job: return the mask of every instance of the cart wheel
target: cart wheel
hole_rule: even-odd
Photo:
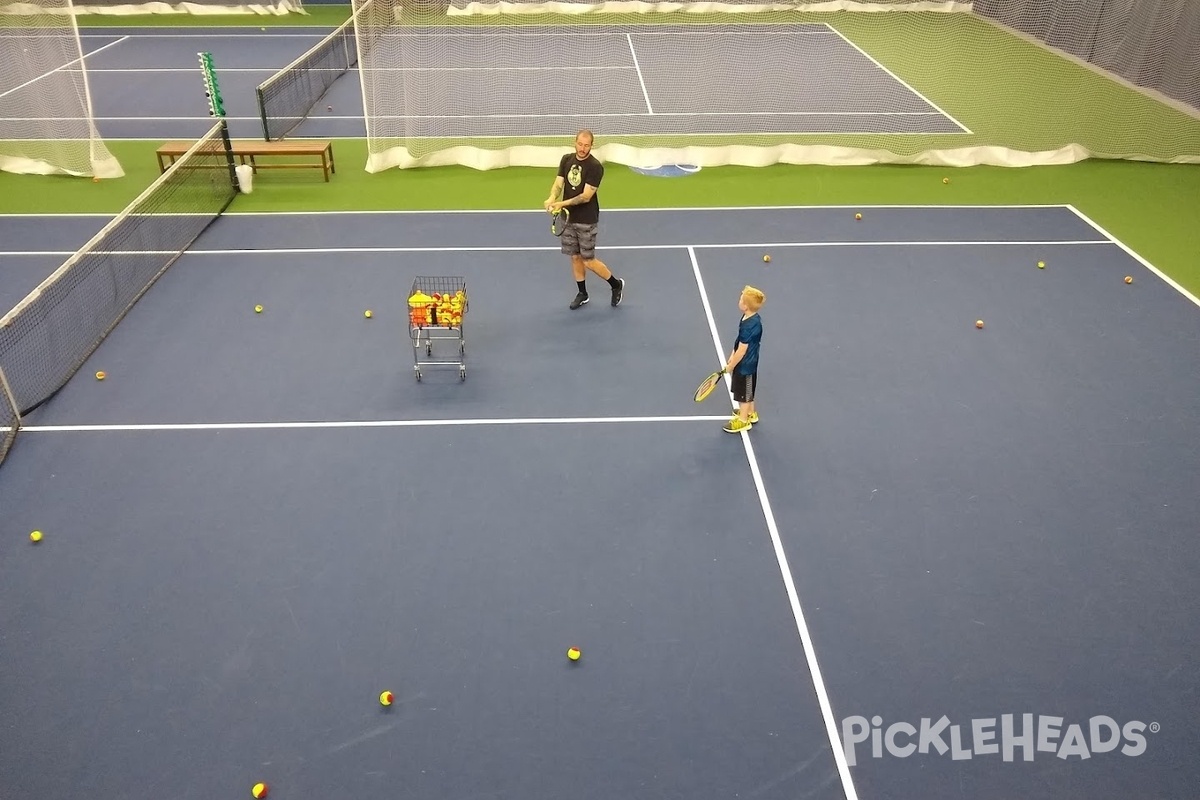
[[[465,368],[460,368],[460,381],[465,381],[466,376],[466,372]]]
[[[415,377],[418,383],[421,381],[422,375],[421,371],[417,368],[415,371]]]

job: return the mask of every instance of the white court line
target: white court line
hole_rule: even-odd
[[[754,482],[800,638],[824,722],[826,731],[841,780],[846,800],[858,800],[829,698],[816,656],[815,649],[800,603],[792,575],[749,434],[744,430],[740,435],[742,439]],[[719,362],[723,364],[723,351],[711,307],[703,281],[694,249],[689,246],[688,250],[694,274]],[[726,375],[726,384],[729,389],[730,376]]]
[[[891,77],[925,102],[960,128],[964,134],[974,133],[951,115],[947,113],[917,90],[890,70],[845,36],[834,27],[830,25],[830,30]]]
[[[440,114],[392,116],[377,116],[377,120],[507,120],[622,118],[706,118],[754,118],[758,116],[783,116],[787,118],[802,118],[806,116],[906,116],[941,116],[935,112],[653,112],[631,112],[607,114]],[[808,131],[766,131],[672,132],[671,136],[688,137],[787,136],[792,133],[807,136],[821,136],[835,133],[839,136],[858,136],[868,134],[883,136],[928,136],[929,131],[837,131],[812,130]],[[197,122],[209,120],[208,116],[97,116],[93,119],[114,122]],[[22,122],[51,122],[83,120],[82,116],[7,116],[6,120]],[[332,114],[313,114],[307,120],[313,122],[324,120],[349,120],[362,121],[362,115]],[[662,133],[629,133],[617,135],[628,138],[662,137]],[[258,116],[226,116],[226,120],[247,120],[262,121]],[[465,134],[469,139],[511,139],[511,136],[476,136]],[[945,131],[936,136],[962,136],[961,132]],[[136,142],[152,142],[155,138],[138,137]],[[556,136],[560,134],[534,133],[529,136]],[[439,137],[428,136],[409,139],[436,139]],[[342,139],[362,139],[362,137],[335,137]]]
[[[636,29],[629,32],[614,29],[589,31],[584,30],[540,33],[508,33],[502,32],[470,33],[385,33],[382,38],[389,39],[417,38],[429,41],[435,41],[443,38],[458,39],[467,38],[475,40],[482,39],[517,38],[548,38],[579,37],[588,38],[621,37],[629,34],[652,37],[685,36],[710,37],[729,37],[763,35],[780,36],[824,36],[831,32],[826,30],[790,30],[772,29],[765,24],[761,30],[679,30],[657,31]],[[744,25],[745,29],[754,25]]]
[[[1115,245],[1152,272],[1196,305],[1200,307],[1200,299],[1195,296],[1132,249],[1112,235],[1082,212],[1071,205],[1066,205],[1068,209],[1086,223],[1108,239],[1110,243]]]
[[[695,422],[718,422],[727,420],[729,416],[709,416],[689,415],[684,416],[579,417],[565,418],[504,418],[332,421],[259,422],[132,424],[98,424],[27,426],[20,428],[21,432],[111,432],[257,430],[441,427],[483,426],[608,424]]]
[[[629,65],[581,65],[577,66],[516,66],[494,67],[422,67],[369,69],[365,72],[393,73],[444,72],[549,71],[560,73],[579,71],[621,71],[635,69]],[[104,73],[180,73],[194,74],[197,68],[171,67],[160,68],[94,68],[88,70],[89,74]],[[279,67],[222,68],[221,73],[238,73],[279,72]],[[308,70],[310,73],[325,71],[341,74],[358,71],[358,67],[352,67],[348,70],[336,68]]]
[[[438,120],[509,119],[635,118],[644,117],[668,118],[823,117],[939,117],[943,115],[933,111],[756,111],[734,112],[655,112],[651,111],[574,114],[491,114],[435,115],[379,115],[372,119],[401,120]],[[96,120],[117,121],[202,121],[210,118],[194,116],[187,117],[169,116],[146,117],[126,116],[97,116]],[[904,132],[852,132],[814,130],[816,131],[758,131],[759,135],[785,135],[789,133],[801,133],[807,135],[834,133],[841,135],[856,135],[860,133],[874,133],[880,135],[904,135]],[[15,121],[74,121],[86,118],[68,117],[7,117]],[[313,115],[309,120],[330,119],[344,119],[363,120],[362,116]],[[679,135],[706,136],[737,136],[737,132],[677,134]],[[510,136],[468,136],[477,139],[500,138],[513,138]],[[232,120],[260,119],[256,117],[228,116]],[[914,131],[907,135],[926,135],[929,131]],[[656,136],[662,134],[629,134],[629,136]],[[939,135],[957,135],[947,132]],[[417,138],[438,138],[434,137],[412,137]]]
[[[88,73],[92,75],[99,73],[181,73],[194,74],[198,71],[196,67],[164,67],[162,68],[89,68]],[[219,73],[264,72],[274,73],[278,71],[278,67],[246,68],[227,68],[221,67]],[[344,72],[344,70],[329,70],[331,71]]]
[[[985,246],[1038,246],[1115,245],[1114,241],[1106,240],[1045,241],[937,241],[801,242],[683,244],[626,245],[611,245],[600,248],[606,250],[677,250],[692,247],[701,249],[772,248],[776,249],[842,247],[889,247],[912,246],[918,247]],[[560,247],[552,245],[534,246],[380,246],[316,248],[257,248],[211,249],[195,248],[185,251],[184,255],[272,255],[362,253],[505,252],[560,252]],[[71,255],[77,251],[0,251],[1,256]],[[179,251],[97,251],[112,255],[173,255]]]
[[[353,67],[349,70],[371,73],[453,72],[551,71],[558,73],[568,73],[576,71],[615,70],[630,70],[635,68],[626,64],[616,66],[594,65],[512,66],[497,66],[483,67],[479,66],[457,67],[406,67],[372,68],[362,69],[358,67]],[[328,71],[339,71],[334,68]]]
[[[202,123],[211,128],[212,118],[207,116],[166,117],[168,116],[146,117],[122,116],[113,117],[109,116],[95,116],[94,120],[113,121],[117,122],[124,121],[148,122],[161,121],[185,121],[195,123]],[[65,121],[79,121],[88,118],[68,117],[5,117],[6,120],[26,122]],[[261,123],[261,117],[255,116],[225,116],[225,120],[251,120]],[[153,137],[149,139],[137,139],[137,141],[161,141],[163,137]],[[325,117],[328,118],[353,119],[360,120],[364,118],[359,117]],[[108,139],[115,138],[106,136],[102,138]]]
[[[704,117],[801,117],[820,116],[843,117],[911,117],[942,116],[939,112],[931,111],[816,111],[741,111],[719,112],[710,111],[698,112],[627,112],[560,114],[518,114],[498,113],[494,114],[430,115],[377,115],[374,119],[398,120],[403,119],[423,120],[428,119],[450,119],[454,120],[477,119],[549,119],[572,118],[619,118],[656,117],[685,118]],[[709,132],[695,135],[735,135],[722,132],[716,134]],[[776,132],[759,132],[769,136]],[[661,134],[641,134],[648,137]],[[894,135],[891,131],[882,133],[888,135]]]
[[[865,211],[875,209],[952,209],[986,210],[997,209],[1070,209],[1069,204],[944,204],[905,204],[860,206],[856,205],[789,205],[767,206],[708,206],[674,207],[607,208],[605,214],[693,211],[747,211],[839,209],[852,208]],[[271,216],[382,215],[515,214],[546,215],[543,209],[511,208],[505,209],[434,209],[287,211],[272,211],[226,212],[225,216]],[[116,213],[92,212],[36,213],[19,212],[0,216],[0,220],[12,217],[114,217]]]
[[[79,251],[57,251],[47,250],[45,251],[0,251],[0,256],[70,256]],[[155,250],[137,251],[105,251],[93,249],[92,252],[101,253],[108,255],[123,256],[146,255],[176,255],[179,250],[159,251]]]
[[[329,32],[333,32],[334,28],[321,28],[325,33],[320,32],[308,33],[270,33],[265,37],[261,31],[249,32],[242,34],[222,33],[214,35],[202,32],[194,33],[176,33],[166,34],[137,32],[126,35],[124,38],[142,39],[175,38],[198,39],[225,38],[255,38],[259,39],[270,38],[319,38]],[[85,33],[81,29],[80,38],[109,38],[120,34],[114,33],[97,33],[93,32]],[[229,26],[229,30],[240,30],[242,26]],[[317,26],[289,26],[289,28],[301,28]],[[130,30],[126,28],[121,30]]]
[[[40,80],[81,62],[90,56],[109,48],[125,41],[130,37],[126,36],[97,49],[52,70],[36,77],[0,94],[1,99]],[[80,119],[78,118],[59,118],[62,119]],[[21,117],[16,119],[23,121]]]
[[[732,138],[750,136],[824,135],[883,135],[877,130],[840,130],[812,129],[779,131],[747,130],[725,131],[719,134],[699,132],[670,131],[671,136],[690,139],[717,136]],[[151,137],[128,135],[108,135],[103,138],[110,141],[137,142],[161,142],[166,136]],[[515,137],[511,134],[469,135],[473,141],[493,141],[510,140]],[[638,139],[651,139],[664,134],[638,133],[616,134],[623,140]],[[885,135],[904,137],[933,135],[926,131],[888,131]],[[325,120],[351,120],[362,122],[363,116],[342,116],[329,114],[325,116]],[[335,138],[366,142],[365,136],[335,134]],[[964,132],[958,130],[935,133],[939,136],[966,136]],[[413,140],[438,140],[437,135],[406,137]],[[318,139],[323,137],[314,135],[288,137],[292,139]],[[246,117],[227,117],[227,119],[252,120],[260,123],[262,119]],[[585,115],[564,115],[563,119],[586,119]],[[553,136],[560,139],[563,133],[533,135],[542,137]],[[119,121],[131,119],[126,117],[98,118]],[[190,118],[193,122],[209,118]]]
[[[898,247],[903,246],[926,247],[1016,246],[1107,245],[1114,244],[1107,240],[1080,240],[1076,241],[941,241],[937,242],[889,241],[857,242],[784,242],[762,243],[718,243],[689,245],[699,249],[860,247]],[[470,252],[534,252],[538,251],[559,252],[559,246],[501,246],[385,247],[240,249],[191,249],[187,253],[210,255],[279,254],[379,253]],[[683,244],[657,244],[653,245],[605,245],[604,250],[668,250],[683,249],[690,246]]]
[[[1055,203],[1051,204],[925,204],[815,205],[727,206],[655,207],[636,207],[605,208],[604,214],[671,212],[742,211],[769,211],[784,210],[791,211],[837,209],[856,209],[860,211],[869,211],[875,209],[961,209],[987,211],[997,209],[1015,210],[1036,209],[1070,209],[1067,204]],[[445,209],[355,210],[254,212],[227,212],[225,216],[255,216],[313,215],[394,214],[529,214],[546,215],[543,209],[518,208],[503,209]],[[71,216],[70,214],[60,215],[32,214],[31,216]],[[94,213],[85,213],[78,216],[99,216]],[[6,216],[21,216],[21,214],[7,214]]]
[[[172,29],[168,28],[146,28],[130,34],[125,38],[183,38],[187,39],[204,38],[254,38],[260,41],[272,38],[310,38],[319,37],[333,31],[337,27],[311,26],[288,26],[289,30],[319,29],[313,33],[292,33],[253,31],[243,26],[206,26],[198,33],[153,33],[148,31]],[[456,39],[469,38],[474,40],[508,38],[619,37],[626,34],[618,30],[587,31],[585,26],[578,26],[577,30],[567,30],[543,33],[466,32],[460,33],[388,33],[383,36],[388,39],[413,38],[432,40],[443,38]],[[785,30],[770,27],[778,23],[762,25],[763,30],[714,30],[632,31],[637,36],[737,36],[760,35],[787,36],[816,36],[827,35],[830,31],[813,29]],[[80,31],[81,38],[109,38],[121,34],[97,32],[93,28],[87,33]],[[205,32],[209,29],[225,28],[230,31],[213,34]],[[113,30],[130,30],[116,25]],[[707,26],[707,23],[699,23],[696,27]]]
[[[654,113],[647,89],[634,46],[632,38],[628,33],[626,37],[634,66],[647,108],[649,114],[653,115]]]

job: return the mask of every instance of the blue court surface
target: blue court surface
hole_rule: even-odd
[[[568,311],[575,286],[542,214],[527,212],[225,215],[158,281],[58,395],[32,413],[0,473],[0,782],[5,800],[244,797],[263,780],[276,798],[821,798],[1183,798],[1199,782],[1200,539],[1200,319],[1196,302],[1069,207],[922,208],[819,208],[605,211],[599,254],[628,283],[624,303],[612,309],[605,284],[591,278],[592,304]],[[416,275],[462,275],[468,286],[465,382],[452,367],[415,378],[406,297]],[[746,435],[721,432],[731,404],[721,390],[698,406],[691,391],[731,347],[743,284],[766,291],[758,424]],[[55,253],[86,241],[102,217],[5,219],[8,252]],[[0,255],[0,276],[26,276],[25,256]]]
[[[970,131],[834,29],[823,24],[608,27],[596,25],[509,28],[496,31],[449,27],[384,37],[379,44],[390,75],[381,80],[409,87],[405,109],[414,126],[420,121],[443,135],[447,124],[460,136],[570,136],[583,127],[607,134],[928,133],[958,134]],[[89,28],[81,32],[97,125],[107,139],[184,138],[201,136],[210,126],[196,54],[204,50],[214,56],[232,136],[255,139],[264,135],[254,88],[318,43],[332,29],[315,27],[254,28]],[[293,137],[365,137],[360,77],[356,67],[337,80]],[[708,84],[702,97],[696,93],[696,74],[727,74],[728,85]],[[573,108],[564,109],[561,88],[565,81],[572,86]],[[568,68],[581,51],[588,52],[587,64]],[[754,67],[747,72],[745,52],[755,52]]]

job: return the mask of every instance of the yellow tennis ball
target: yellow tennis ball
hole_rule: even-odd
[[[977,320],[976,325],[976,327],[980,329],[984,327],[984,322],[981,320]]]
[[[259,782],[255,784],[252,789],[252,797],[260,799],[266,797],[269,791],[268,784]]]
[[[33,543],[37,543],[41,541],[43,537],[43,533],[39,530],[33,530],[30,535],[30,539]]]
[[[763,261],[767,263],[771,262],[771,257],[768,253],[763,256]]]
[[[579,660],[581,657],[581,652],[580,648],[576,647],[570,647],[567,652],[567,655],[570,660],[575,661]]]
[[[1126,284],[1130,284],[1133,282],[1133,278],[1130,276],[1126,276],[1124,280]]]
[[[1040,270],[1045,268],[1045,262],[1041,261],[1037,261],[1037,266]]]
[[[372,318],[373,316],[373,312],[369,309],[364,312],[364,317],[368,319]]]
[[[379,696],[379,701],[382,706],[391,706],[394,700],[394,694],[390,691],[384,691]]]
[[[856,213],[855,215],[855,219],[857,220],[861,220],[863,218],[862,217],[861,213]]]
[[[103,381],[106,377],[106,373],[103,371],[97,371],[95,376],[98,381]]]
[[[950,183],[950,179],[948,177],[944,177],[942,180],[943,184],[948,184]]]
[[[255,313],[262,313],[263,309],[263,305],[257,305],[254,307]]]

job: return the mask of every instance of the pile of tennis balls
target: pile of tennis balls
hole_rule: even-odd
[[[409,297],[410,321],[417,326],[441,326],[455,328],[461,326],[467,302],[465,292],[460,290],[454,294],[448,293],[427,295],[419,290]]]

